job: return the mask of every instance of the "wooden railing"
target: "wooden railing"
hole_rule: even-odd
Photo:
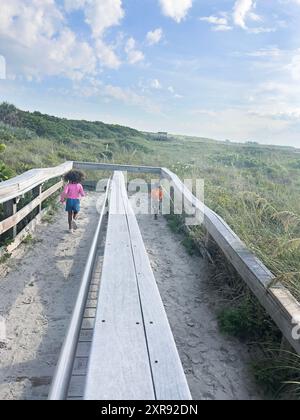
[[[296,320],[300,321],[300,304],[284,286],[279,282],[275,282],[275,277],[265,265],[253,254],[233,231],[223,219],[197,199],[186,187],[176,175],[164,167],[161,171],[161,179],[167,179],[177,191],[177,194],[182,194],[187,204],[193,207],[203,214],[203,221],[205,229],[217,244],[227,259],[234,267],[239,274],[277,325],[291,346],[300,354],[300,339],[293,336],[296,330],[296,324],[292,322]]]
[[[46,182],[61,177],[73,167],[73,162],[67,162],[54,168],[33,169],[21,175],[6,181],[0,183],[0,202],[3,206],[3,214],[4,218],[0,223],[0,230],[1,240],[5,234],[12,230],[11,235],[7,238],[9,244],[5,248],[5,252],[12,252],[36,226],[44,213],[42,206],[43,202],[59,191],[63,185],[62,179],[44,191],[43,187]],[[21,199],[26,194],[32,192],[33,198],[29,203],[22,208],[18,210],[18,205]],[[26,218],[37,208],[35,216],[26,224]],[[18,224],[25,220],[24,229],[18,232]]]
[[[46,191],[42,191],[41,185],[48,180],[61,176],[73,168],[91,171],[125,171],[136,173],[158,174],[161,179],[166,179],[172,182],[173,186],[184,198],[189,205],[203,213],[204,221],[204,227],[217,244],[229,262],[234,266],[236,270],[280,329],[283,335],[295,350],[300,355],[300,339],[292,335],[296,330],[296,324],[292,321],[300,319],[300,304],[282,284],[274,282],[275,278],[268,268],[252,253],[222,218],[198,200],[174,173],[165,168],[107,164],[80,162],[68,162],[55,168],[33,170],[11,180],[0,183],[0,203],[4,204],[6,218],[0,222],[0,235],[13,228],[14,248],[25,238],[26,229],[17,235],[17,224],[25,218],[33,210],[39,206],[38,216],[30,224],[35,224],[40,217],[41,203],[61,188],[62,182],[60,181]],[[17,201],[23,194],[37,188],[39,194],[26,206],[17,212]]]

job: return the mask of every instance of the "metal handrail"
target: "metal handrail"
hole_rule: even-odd
[[[94,266],[101,229],[103,224],[110,187],[110,180],[107,186],[104,203],[89,253],[76,302],[66,337],[64,342],[48,396],[48,400],[66,400],[73,369],[73,366],[80,334],[82,321],[84,314],[90,284]]]

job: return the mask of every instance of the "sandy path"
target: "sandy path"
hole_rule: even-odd
[[[66,216],[63,208],[59,211],[53,224],[39,226],[35,236],[38,242],[31,245],[22,245],[8,263],[9,270],[8,274],[0,279],[0,315],[6,318],[6,323],[8,340],[5,346],[0,345],[0,399],[46,399],[48,392],[49,386],[73,307],[97,218],[95,193],[90,193],[82,202],[82,214],[79,220],[79,229],[72,235],[67,231]]]
[[[193,398],[199,400],[242,400],[261,399],[249,368],[250,359],[247,348],[237,340],[223,336],[219,333],[216,317],[216,313],[218,306],[218,297],[207,281],[209,269],[204,259],[189,256],[181,243],[182,237],[171,232],[164,218],[154,221],[152,216],[138,216],[139,223],[161,294],[189,383]]]

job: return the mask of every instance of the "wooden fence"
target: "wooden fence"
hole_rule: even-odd
[[[45,212],[42,209],[43,202],[59,191],[63,185],[62,178],[49,188],[44,190],[45,183],[56,178],[60,178],[73,167],[73,162],[67,162],[54,168],[34,169],[12,179],[0,183],[0,203],[3,207],[3,219],[0,223],[0,231],[1,239],[10,231],[12,231],[8,238],[8,244],[5,248],[5,252],[11,253],[25,238],[35,227]],[[18,205],[23,197],[31,191],[33,199],[19,210]],[[27,224],[26,218],[36,210],[34,217]],[[18,233],[18,225],[25,220],[24,227]]]

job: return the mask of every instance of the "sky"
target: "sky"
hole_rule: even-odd
[[[267,144],[300,146],[300,0],[64,0],[0,0],[0,101],[8,101],[25,110],[38,111],[68,118],[95,120],[125,125],[147,131],[158,131],[235,141],[256,141]]]

